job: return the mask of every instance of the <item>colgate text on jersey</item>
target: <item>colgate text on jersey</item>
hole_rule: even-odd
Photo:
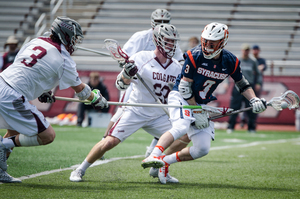
[[[160,80],[164,82],[168,82],[172,81],[170,82],[175,82],[176,76],[168,75],[162,73],[154,72],[153,73],[153,79],[156,80]]]

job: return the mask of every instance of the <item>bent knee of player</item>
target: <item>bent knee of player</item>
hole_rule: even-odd
[[[46,130],[38,134],[38,141],[41,145],[45,145],[49,144],[53,142],[56,136],[56,134],[54,130],[50,125]]]
[[[120,143],[120,140],[117,138],[112,136],[108,136],[102,141],[104,141],[103,148],[105,151],[109,150],[113,148]]]
[[[193,146],[191,147],[190,148],[190,155],[191,155],[193,159],[197,159],[202,157],[208,154],[210,149],[209,147],[203,146],[196,148],[198,147]]]

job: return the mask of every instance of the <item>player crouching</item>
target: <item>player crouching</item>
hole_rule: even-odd
[[[223,80],[229,76],[235,81],[236,86],[244,97],[250,101],[253,113],[258,113],[263,112],[266,108],[266,103],[264,99],[257,98],[249,83],[241,73],[240,62],[237,57],[227,50],[223,49],[227,43],[228,37],[228,27],[224,24],[214,22],[206,26],[202,32],[201,37],[201,45],[197,46],[186,53],[186,59],[181,73],[178,77],[174,86],[173,91],[169,94],[168,101],[169,105],[201,105],[217,99],[212,94],[217,87]],[[166,176],[162,174],[167,173],[169,165],[181,161],[189,161],[203,157],[208,154],[211,144],[211,140],[214,140],[214,125],[212,121],[209,121],[209,117],[208,113],[200,109],[196,110],[177,108],[169,108],[170,114],[170,119],[172,122],[172,128],[161,136],[156,146],[150,156],[142,161],[142,167],[162,167],[162,172],[158,175],[162,184],[166,183]],[[161,156],[165,149],[169,147],[172,143],[186,133],[186,131],[194,146],[185,148],[170,155]]]

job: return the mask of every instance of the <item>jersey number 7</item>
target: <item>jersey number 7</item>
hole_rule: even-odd
[[[202,99],[206,99],[206,96],[209,91],[211,88],[216,82],[211,80],[207,80],[203,85],[204,89],[201,91],[199,91],[199,95]]]

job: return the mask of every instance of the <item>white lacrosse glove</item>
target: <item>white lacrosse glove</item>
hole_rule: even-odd
[[[127,79],[132,79],[134,75],[138,72],[138,69],[136,65],[132,62],[129,62],[125,64],[124,67],[122,75]]]
[[[260,99],[256,97],[253,98],[249,100],[251,101],[249,101],[251,106],[253,107],[252,110],[253,113],[260,113],[266,110],[267,106],[266,104],[266,100],[263,98]]]
[[[196,120],[195,119],[195,124],[196,128],[201,129],[207,128],[209,125],[208,115],[206,111],[204,111],[201,109],[194,109],[192,110],[193,116]]]
[[[106,99],[103,97],[98,89],[94,89],[92,92],[94,93],[94,97],[92,101],[90,103],[86,103],[84,104],[90,105],[96,110],[102,109],[104,108],[108,108],[108,104]]]

